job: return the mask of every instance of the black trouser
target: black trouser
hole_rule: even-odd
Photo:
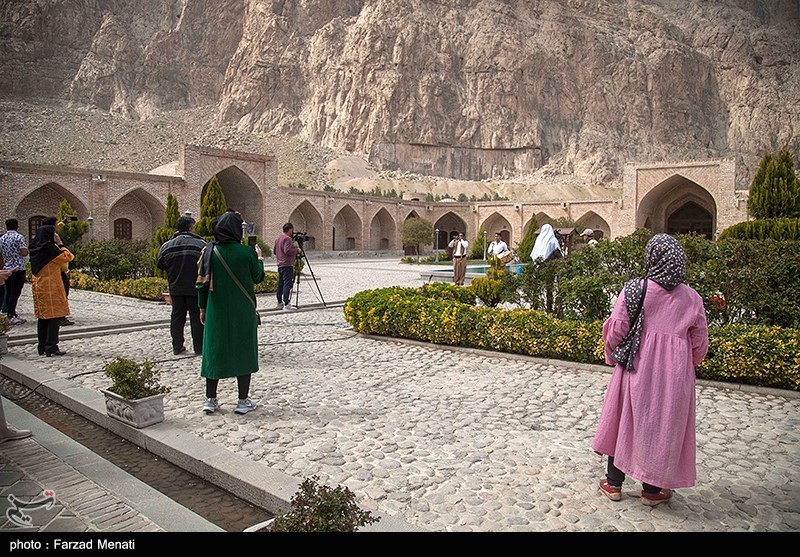
[[[238,390],[238,395],[240,400],[244,400],[248,398],[251,379],[251,374],[237,376]],[[217,390],[219,379],[214,379],[206,378],[206,398],[217,398]]]
[[[203,334],[204,327],[200,320],[200,315],[197,295],[181,296],[171,295],[171,301],[172,307],[170,329],[172,340],[173,351],[177,351],[184,347],[184,329],[186,321],[186,314],[189,314],[193,348],[196,354],[202,354]]]
[[[59,330],[63,317],[48,319],[37,319],[38,352],[41,354],[50,354],[59,350],[58,346],[59,338]]]
[[[625,478],[625,473],[615,467],[613,463],[615,457],[609,456],[608,458],[607,477],[608,483],[612,486],[617,487],[621,487]],[[643,490],[648,493],[658,493],[662,488],[643,482]]]
[[[6,309],[6,313],[9,318],[17,317],[18,315],[16,311],[17,303],[22,291],[25,281],[25,270],[19,270],[11,274],[12,275],[6,280],[5,287],[5,296],[3,305]]]
[[[278,275],[277,290],[276,292],[278,303],[282,303],[285,305],[290,303],[292,289],[294,277],[294,270],[293,266],[283,266],[278,268]]]

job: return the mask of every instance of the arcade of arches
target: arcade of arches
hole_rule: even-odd
[[[535,220],[537,227],[563,218],[574,222],[577,229],[592,228],[608,238],[629,234],[639,226],[670,233],[694,232],[710,237],[720,230],[747,219],[746,192],[734,187],[735,161],[728,159],[667,164],[635,164],[627,165],[620,199],[549,202],[427,202],[291,189],[277,187],[277,161],[271,156],[184,146],[175,174],[170,176],[76,169],[0,161],[0,211],[19,220],[23,234],[34,234],[44,217],[54,215],[61,200],[66,199],[81,219],[94,216],[94,239],[149,239],[163,223],[167,191],[177,197],[181,212],[188,209],[199,216],[202,195],[215,174],[229,206],[238,209],[262,239],[269,242],[280,233],[283,222],[293,222],[296,232],[304,232],[310,237],[305,249],[321,251],[386,251],[414,249],[402,244],[401,233],[404,220],[424,215],[438,231],[431,247],[443,249],[458,232],[463,232],[472,243],[482,227],[491,240],[497,231],[513,249]]]

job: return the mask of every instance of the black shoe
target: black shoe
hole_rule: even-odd
[[[186,352],[186,350],[185,346],[177,350],[173,350],[173,354],[175,355],[179,355],[185,352]]]
[[[45,355],[45,350],[37,347],[38,354],[41,356]]]
[[[57,349],[57,350],[49,352],[44,353],[47,357],[56,356],[62,356],[67,354],[66,352],[59,349]]]
[[[66,326],[75,325],[75,322],[72,320],[66,317],[64,317],[61,322],[61,326]]]

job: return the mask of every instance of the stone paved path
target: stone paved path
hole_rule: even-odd
[[[261,371],[254,376],[251,395],[260,408],[244,417],[233,413],[236,395],[234,380],[220,382],[221,412],[207,417],[200,410],[204,394],[198,357],[171,355],[168,328],[68,341],[62,346],[69,354],[61,359],[38,357],[34,344],[12,348],[15,355],[63,377],[101,369],[103,362],[116,356],[158,360],[172,391],[165,401],[166,419],[225,447],[300,478],[316,473],[323,481],[348,485],[366,507],[397,515],[425,529],[440,531],[608,531],[800,531],[800,397],[703,386],[697,388],[698,483],[695,488],[678,490],[670,503],[650,509],[639,502],[640,483],[626,479],[623,501],[614,503],[599,494],[596,485],[604,470],[604,460],[589,449],[609,375],[594,368],[580,369],[488,354],[364,338],[349,331],[339,308],[305,312],[276,312],[266,316],[259,332]],[[419,284],[418,268],[408,269],[391,262],[339,262],[314,266],[322,287],[340,299],[364,288],[367,277],[381,283]],[[75,378],[87,388],[105,388],[106,380],[100,372]],[[126,306],[116,306],[115,315],[123,314]]]

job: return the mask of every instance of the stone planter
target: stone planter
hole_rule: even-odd
[[[0,334],[0,355],[3,355],[8,353],[8,335],[4,333],[5,334]]]
[[[143,428],[164,421],[163,399],[164,395],[163,393],[140,399],[132,400],[128,400],[112,392],[105,390],[101,390],[105,396],[107,414],[111,417],[137,428]]]

